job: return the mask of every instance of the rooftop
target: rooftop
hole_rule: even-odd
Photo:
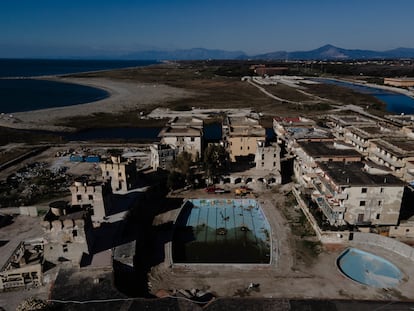
[[[371,125],[375,126],[376,122],[369,119],[361,116],[359,115],[330,115],[329,118],[333,121],[343,126],[358,125]]]
[[[191,127],[172,127],[168,126],[170,127],[166,127],[159,133],[158,137],[173,136],[182,136],[186,137],[191,136],[196,137],[200,137],[202,134],[200,129]]]
[[[376,144],[380,148],[399,158],[408,157],[414,157],[414,139],[409,139],[402,137],[395,138],[391,137],[383,137],[385,138],[373,140],[372,142]]]
[[[344,163],[340,162],[319,162],[318,165],[332,181],[338,185],[361,186],[402,186],[406,183],[393,175],[389,174],[383,175],[375,175],[367,173],[364,169],[364,164],[357,162]]]
[[[362,157],[362,155],[354,149],[350,147],[346,147],[345,145],[339,145],[335,143],[331,142],[298,142],[299,146],[311,157],[331,157],[329,158],[336,157]]]
[[[371,126],[354,126],[348,127],[348,130],[353,133],[359,136],[360,137],[367,139],[379,137],[390,136],[396,136],[401,135],[390,129],[382,128],[377,126],[373,126],[369,125]]]

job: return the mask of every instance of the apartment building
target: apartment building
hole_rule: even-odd
[[[280,172],[281,168],[280,163],[280,146],[277,144],[268,144],[264,141],[257,141],[257,148],[255,157],[256,169]]]
[[[301,141],[296,143],[296,147],[292,150],[296,157],[295,157],[293,165],[294,173],[296,178],[299,183],[308,187],[312,187],[311,180],[315,177],[317,172],[321,172],[317,162],[339,162],[343,163],[354,162],[360,162],[362,159],[362,155],[351,146],[340,142],[313,142]]]
[[[173,162],[178,154],[178,149],[176,149],[169,145],[157,143],[150,145],[150,153],[151,151],[150,160],[150,164],[153,169],[156,170],[159,168],[166,170],[170,169]]]
[[[312,194],[312,198],[323,212],[327,219],[331,225],[342,225],[347,224],[360,226],[363,225],[397,225],[401,206],[401,202],[404,190],[405,183],[398,178],[390,174],[382,175],[376,175],[368,173],[364,168],[363,163],[351,162],[347,163],[335,162],[317,162],[320,170],[313,180],[314,190]]]
[[[266,140],[266,130],[259,123],[259,121],[250,117],[227,117],[223,123],[223,139],[229,154],[229,157],[232,162],[236,162],[238,158],[248,157],[250,156],[254,157],[256,153],[258,142]]]
[[[345,141],[351,144],[360,152],[365,156],[368,156],[369,151],[370,140],[385,137],[401,137],[403,134],[399,131],[400,129],[396,127],[372,126],[350,126],[344,128],[343,131]]]
[[[377,126],[377,122],[362,116],[358,114],[351,114],[349,115],[329,115],[327,125],[331,127],[333,135],[338,139],[344,140],[345,136],[345,129],[350,126],[361,127],[368,126],[375,127]]]
[[[406,181],[414,181],[414,139],[410,139],[405,137],[383,137],[385,138],[371,140],[368,153],[368,158],[375,163],[388,167],[396,176],[401,178]]]

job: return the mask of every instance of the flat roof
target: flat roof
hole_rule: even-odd
[[[372,142],[376,144],[379,147],[385,150],[391,154],[397,157],[407,157],[414,156],[414,139],[410,139],[403,137],[394,138],[392,137],[385,137],[385,138],[373,140]]]
[[[329,115],[330,118],[345,126],[356,125],[365,124],[369,125],[370,124],[376,124],[376,122],[360,115],[354,114],[350,114],[352,115]]]
[[[380,127],[382,126],[374,126],[368,125],[370,126],[351,126],[347,128],[350,132],[357,135],[362,138],[367,139],[386,137],[404,137],[401,133],[396,130]]]
[[[329,157],[362,157],[362,155],[357,151],[355,149],[337,148],[335,143],[331,142],[307,142],[299,141],[298,144],[309,156],[316,157],[320,156]]]
[[[169,136],[201,136],[201,130],[196,128],[190,127],[167,127],[162,130],[158,136],[160,137]]]
[[[329,176],[332,181],[338,185],[365,186],[402,186],[406,184],[405,182],[391,174],[380,175],[376,175],[370,174],[363,170],[365,164],[358,162],[350,162],[346,163],[340,162],[318,162],[319,167]]]

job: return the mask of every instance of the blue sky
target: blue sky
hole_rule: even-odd
[[[197,47],[230,50],[243,50],[249,55],[282,50],[290,51],[314,49],[328,43],[345,48],[384,50],[400,47],[414,47],[414,0],[259,0],[255,1],[235,0],[122,0],[116,1],[94,0],[0,0],[0,57],[49,57],[104,55],[120,55],[138,50],[157,49],[181,49]]]

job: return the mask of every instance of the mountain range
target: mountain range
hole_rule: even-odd
[[[391,59],[414,58],[414,48],[400,48],[384,51],[379,51],[355,49],[344,49],[328,44],[316,49],[307,51],[295,51],[291,52],[283,51],[279,51],[255,55],[248,55],[242,51],[234,51],[216,50],[200,48],[173,50],[150,50],[131,53],[123,56],[122,58],[127,59],[152,60],[197,60],[220,59],[242,59],[265,60],[352,60],[375,59]]]

